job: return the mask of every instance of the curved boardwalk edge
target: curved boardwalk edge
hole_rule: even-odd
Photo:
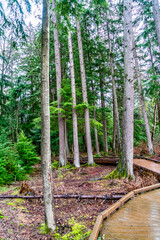
[[[135,195],[149,191],[154,190],[160,188],[160,183],[152,185],[146,187],[134,190],[130,192],[124,196],[119,200],[108,208],[99,214],[96,221],[91,234],[89,238],[89,240],[97,240],[99,233],[100,232],[102,223],[104,219],[108,217],[113,213],[125,203],[130,199],[134,197]]]

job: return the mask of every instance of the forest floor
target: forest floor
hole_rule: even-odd
[[[78,169],[67,169],[63,168],[57,169],[53,169],[54,194],[70,194],[93,195],[104,195],[125,194],[134,189],[135,189],[157,183],[158,181],[156,176],[149,172],[138,169],[134,169],[135,180],[128,181],[127,179],[121,179],[94,181],[96,178],[105,176],[114,170],[115,166],[107,165],[109,166],[102,166],[98,165],[93,167],[87,167],[83,166]],[[56,239],[51,233],[44,234],[44,208],[42,200],[8,199],[0,199],[0,239],[6,239],[31,240],[35,239],[39,240]],[[110,205],[115,202],[101,199],[54,199],[55,211],[55,218],[58,228],[57,232],[62,236],[72,229],[69,224],[69,220],[71,219],[79,224],[85,225],[86,230],[92,229],[95,221],[98,214],[104,210]],[[30,176],[29,180],[26,181],[30,187],[36,191],[37,195],[42,195],[42,189],[41,168],[40,164],[35,166],[34,171]],[[22,182],[15,182],[11,185],[0,188],[0,195],[11,195],[19,194],[19,190]],[[160,158],[157,154],[154,158],[160,160]]]

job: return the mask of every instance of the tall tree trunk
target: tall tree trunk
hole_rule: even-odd
[[[105,108],[105,102],[103,89],[104,87],[103,77],[102,79],[101,70],[99,66],[100,74],[99,73],[100,77],[100,91],[101,101],[102,117],[103,133],[104,149],[105,152],[108,153],[108,148],[107,133],[106,115]],[[99,24],[97,24],[97,27],[98,37],[100,37],[100,31]],[[101,55],[100,57],[102,57]]]
[[[65,121],[65,140],[66,154],[66,165],[67,163],[67,157],[70,157],[69,148],[68,141],[67,132],[67,128],[66,119]]]
[[[16,139],[18,142],[18,136],[19,122],[19,100],[17,100],[17,104],[16,115],[16,128],[15,133],[16,131]]]
[[[114,154],[116,151],[116,119],[115,112],[114,99],[113,101],[113,135],[112,146],[112,150]],[[113,98],[113,94],[112,92],[112,96]]]
[[[120,129],[119,116],[118,105],[117,101],[116,86],[115,82],[114,73],[113,62],[111,54],[110,55],[110,59],[111,69],[112,85],[113,102],[114,107],[114,109],[113,107],[114,113],[116,126],[117,132],[117,138],[118,148],[118,152],[120,152],[121,148],[121,138]]]
[[[98,136],[97,127],[96,126],[94,127],[95,137],[96,151],[97,154],[100,154],[99,149],[99,145]],[[94,108],[94,120],[96,120],[96,108]]]
[[[132,1],[130,0],[124,0],[124,7],[123,11],[124,21],[124,64],[125,76],[124,89],[123,110],[123,132],[122,153],[122,161],[127,171],[127,175],[132,177],[133,175],[133,123],[134,101],[134,68],[133,47],[133,40],[132,19]]]
[[[81,36],[80,23],[78,19],[76,20],[77,34],[78,42],[79,56],[80,62],[81,76],[82,86],[83,102],[86,102],[88,104],[87,92],[86,77],[84,63],[83,53],[82,42]],[[86,139],[87,145],[88,159],[88,163],[89,165],[93,165],[94,161],[93,160],[92,147],[91,136],[90,127],[89,110],[88,105],[84,112],[85,118],[85,123]]]
[[[75,110],[76,104],[76,96],[75,79],[74,64],[73,57],[72,40],[71,33],[69,30],[68,37],[68,41],[69,53],[70,61],[71,75],[71,79],[72,97],[72,101],[73,105],[72,107],[73,125],[73,141],[74,159],[74,164],[76,167],[80,167],[79,152],[78,135],[77,117],[76,108]]]
[[[138,61],[138,57],[137,55],[135,43],[133,43],[134,47],[134,51],[133,55],[134,53],[135,63],[135,68],[138,81],[138,85],[139,89],[140,97],[142,108],[143,116],[145,125],[147,140],[149,154],[152,155],[154,154],[153,145],[151,137],[150,129],[148,119],[146,110],[145,103],[144,95],[142,89],[141,77],[139,65]]]
[[[95,125],[94,129],[95,137],[96,151],[97,154],[100,154],[99,150],[99,146],[98,135],[97,127]],[[96,105],[95,96],[94,85],[93,80],[91,80],[92,88],[92,93],[94,97],[93,103],[94,107]],[[87,54],[88,58],[90,73],[91,75],[92,73],[92,71],[90,59],[89,48],[87,53],[89,54]],[[96,108],[94,108],[94,120],[96,120]]]
[[[103,89],[104,86],[102,76],[101,78],[101,73],[100,76],[100,90],[101,100],[102,116],[103,133],[104,145],[104,151],[108,153],[108,149],[107,134],[107,127],[106,123],[105,110],[105,103]]]
[[[4,112],[3,106],[4,108],[4,104],[3,97],[4,99],[3,93],[4,95],[3,91],[4,77],[4,70],[5,64],[4,66],[5,60],[4,61],[5,57],[5,42],[4,45],[2,53],[3,58],[2,61],[2,66],[1,81],[1,116],[3,116],[3,110]]]
[[[154,139],[154,137],[156,126],[156,120],[157,108],[157,104],[155,104],[154,114],[153,118],[154,120],[153,125],[152,138],[152,143]]]
[[[99,154],[100,154],[99,146],[98,133],[96,125],[94,128],[95,137],[96,153]],[[92,92],[94,96],[95,96],[94,86],[93,79],[92,81]],[[96,108],[94,108],[94,114],[93,112],[94,116],[94,120],[96,121]],[[94,99],[93,105],[95,106],[96,102],[95,104],[95,98]],[[90,70],[91,72],[91,69]]]
[[[54,231],[56,227],[55,225],[53,208],[52,189],[52,180],[51,161],[50,138],[50,121],[49,98],[49,0],[43,0],[43,7],[42,30],[42,51],[41,82],[41,155],[42,171],[43,185],[43,189],[45,213],[45,220],[48,227]]]
[[[149,44],[150,42],[149,46],[149,50],[151,61],[152,67],[154,70],[155,74],[157,74],[158,76],[158,74],[154,65],[153,56],[152,52],[152,48],[150,40],[148,38]],[[160,103],[158,98],[157,100],[158,113],[159,125],[160,123]],[[158,81],[160,85],[160,78],[158,78]],[[159,90],[158,93],[157,95],[159,95]]]
[[[52,0],[52,17],[54,32],[54,41],[55,55],[56,73],[57,91],[58,108],[61,108],[61,98],[60,94],[62,78],[61,77],[61,65],[60,58],[59,43],[57,27],[57,17],[55,7],[55,0]],[[66,160],[65,145],[65,121],[63,117],[61,112],[58,113],[59,131],[59,157],[60,165],[63,166],[66,164]]]
[[[55,88],[50,88],[50,96],[51,102],[54,102],[55,100]]]
[[[152,0],[153,6],[153,14],[155,23],[157,36],[158,40],[159,48],[160,50],[160,16],[159,5],[159,1],[157,0]]]
[[[157,98],[157,104],[158,112],[158,116],[159,126],[160,124],[160,100],[158,99]]]
[[[33,115],[34,113],[34,105],[33,100],[32,102],[34,92],[33,87],[34,85],[33,76],[31,76],[31,85],[30,83],[31,90],[30,88],[31,94],[31,111]]]
[[[109,52],[110,62],[111,70],[112,86],[113,103],[113,106],[114,126],[116,126],[117,132],[117,138],[118,148],[118,152],[120,152],[121,148],[121,139],[120,130],[119,115],[117,99],[116,88],[115,80],[114,75],[114,69],[112,53],[111,46],[110,35],[109,26],[107,22],[108,39],[109,47]],[[114,133],[114,130],[113,131]],[[115,136],[115,133],[114,134]]]
[[[56,79],[54,75],[53,77],[51,73],[50,74],[49,82],[50,86],[50,103],[54,102],[55,100],[55,95],[56,91],[55,87],[56,83]],[[54,60],[53,59],[50,65],[50,73],[52,70],[52,65],[54,64]]]

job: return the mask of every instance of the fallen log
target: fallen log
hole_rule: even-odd
[[[11,199],[16,198],[30,199],[38,199],[43,198],[43,195],[37,196],[31,196],[17,195],[0,195],[0,199],[9,198]]]
[[[86,199],[96,199],[111,200],[117,200],[123,197],[123,195],[71,195],[65,194],[63,195],[54,195],[54,198],[71,198]]]
[[[125,195],[74,195],[65,194],[61,195],[53,195],[54,198],[76,198],[80,200],[81,199],[93,199],[97,200],[95,199],[111,200],[118,200],[124,196]],[[13,199],[14,198],[31,199],[38,199],[43,198],[43,195],[37,196],[27,196],[21,195],[23,196],[19,195],[0,195],[0,199],[9,198]]]

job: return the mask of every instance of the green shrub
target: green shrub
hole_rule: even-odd
[[[58,169],[59,167],[59,161],[54,160],[54,161],[51,165],[53,169]]]
[[[21,165],[21,161],[20,161],[18,153],[15,147],[12,143],[8,142],[2,143],[1,141],[0,143],[0,185],[9,184],[13,181],[16,180],[23,180],[25,177],[25,173],[24,169]]]
[[[0,210],[0,218],[4,218],[4,216]]]
[[[20,157],[21,163],[24,168],[28,173],[32,171],[32,165],[36,164],[39,160],[39,159],[36,155],[35,147],[29,139],[24,135],[23,130],[19,135],[18,137],[17,148],[18,153]]]
[[[12,182],[16,180],[20,181],[26,179],[26,174],[27,172],[31,172],[32,168],[30,167],[34,164],[37,163],[39,159],[36,155],[35,148],[30,140],[28,140],[25,136],[23,132],[19,135],[18,142],[15,144],[11,143],[7,138],[6,134],[4,134],[4,133],[0,135],[0,185],[10,184]]]
[[[48,226],[44,223],[42,223],[39,231],[40,233],[45,235],[46,234],[50,233],[51,231],[51,229],[47,227]]]
[[[53,169],[59,169],[57,168],[67,169],[71,169],[69,170],[75,169],[74,165],[69,162],[67,162],[67,164],[65,166],[61,167],[59,165],[59,161],[54,160],[54,161],[51,165]]]
[[[93,157],[98,157],[96,158],[101,157],[101,155],[97,153],[98,154],[93,155]]]
[[[134,146],[136,146],[141,142],[145,142],[147,141],[145,129],[144,121],[143,119],[139,119],[139,117],[137,113],[134,113]]]

